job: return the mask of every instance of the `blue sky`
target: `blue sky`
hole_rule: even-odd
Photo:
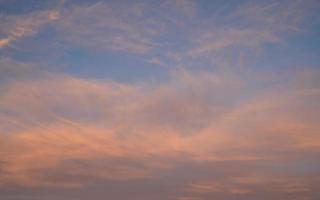
[[[318,112],[320,99],[320,29],[319,0],[307,0],[255,1],[189,0],[137,1],[61,0],[45,1],[31,0],[0,0],[0,198],[6,200],[26,200],[115,199],[181,200],[242,199],[251,200],[262,199],[315,200],[320,198],[319,187],[320,117]]]
[[[246,9],[253,9],[255,2],[245,2],[203,1],[188,3],[182,6],[172,3],[150,2],[147,6],[145,2],[105,2],[89,1],[51,2],[41,1],[17,3],[4,1],[2,4],[3,20],[9,23],[10,19],[17,22],[26,15],[37,20],[39,24],[30,25],[32,30],[27,31],[1,49],[4,56],[27,62],[43,62],[45,56],[48,64],[63,65],[62,70],[72,74],[83,76],[90,76],[94,78],[119,79],[123,81],[138,81],[140,77],[153,79],[160,74],[162,79],[171,70],[180,66],[187,69],[202,68],[211,70],[225,64],[230,65],[238,65],[237,60],[241,59],[250,62],[260,62],[251,64],[260,68],[291,68],[293,64],[315,66],[318,62],[319,45],[318,32],[318,20],[315,12],[309,12],[314,3],[303,3],[301,10],[296,10],[301,3],[290,3],[289,7],[286,2],[259,2],[259,9],[267,9],[260,14],[255,11],[249,16],[238,17],[234,15]],[[219,35],[217,37],[222,43],[228,40],[235,40],[220,49],[212,49],[195,56],[185,55],[197,46],[205,45],[195,43],[214,42],[218,45],[216,39],[210,38],[206,41],[200,37],[210,33]],[[126,6],[131,7],[130,3],[141,7],[142,16],[135,16],[135,19],[131,18],[130,14],[124,13],[115,14],[103,12],[110,5],[126,12]],[[36,19],[41,12],[54,13],[59,15],[58,19],[41,21]],[[127,27],[108,27],[108,23],[115,23],[119,21],[125,22]],[[125,44],[115,44],[123,37],[128,37]],[[250,45],[246,43],[250,34],[255,37]],[[286,16],[282,17],[283,13],[279,9],[288,10]],[[115,22],[103,21],[113,17]],[[3,30],[3,38],[5,38],[8,30]],[[79,14],[79,8],[88,13]],[[59,19],[64,16],[68,17],[68,21]],[[98,20],[97,24],[85,20]],[[145,31],[138,31],[143,28],[149,28]],[[80,19],[75,19],[72,15],[76,15]],[[113,40],[108,42],[106,38]],[[99,10],[96,14],[94,9]],[[137,36],[128,36],[133,34]]]

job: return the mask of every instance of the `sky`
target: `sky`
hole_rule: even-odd
[[[320,200],[320,0],[310,0],[118,0],[0,0],[0,200],[230,200]]]

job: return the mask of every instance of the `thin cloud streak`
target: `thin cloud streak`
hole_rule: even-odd
[[[1,16],[1,21],[3,21],[2,27],[0,29],[0,33],[6,36],[5,37],[5,38],[0,39],[0,48],[3,47],[9,46],[15,41],[23,38],[32,36],[37,34],[39,30],[42,26],[47,25],[48,23],[56,20],[59,19],[59,11],[55,10],[49,10],[47,11],[38,11],[30,14],[18,16],[14,15],[10,16]]]

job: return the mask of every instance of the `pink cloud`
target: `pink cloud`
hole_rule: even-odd
[[[87,80],[63,75],[51,75],[42,79],[9,83],[1,96],[0,109],[13,114],[0,116],[1,123],[2,139],[1,149],[4,174],[0,178],[4,184],[11,183],[29,186],[46,185],[59,185],[72,186],[81,185],[99,179],[111,179],[122,180],[149,177],[160,171],[174,168],[176,162],[187,160],[191,162],[270,160],[286,160],[304,159],[303,155],[318,152],[320,138],[318,137],[319,125],[317,115],[311,105],[302,104],[307,101],[315,102],[320,92],[312,85],[305,86],[298,81],[290,87],[281,88],[273,87],[268,90],[253,93],[250,98],[234,99],[234,94],[246,89],[245,85],[239,86],[237,81],[229,80],[222,76],[182,71],[175,74],[170,82],[154,87],[143,85],[128,85],[110,81]],[[45,175],[54,172],[67,177],[77,176],[81,178],[73,181],[66,178],[54,179]],[[310,117],[305,119],[291,114],[297,112]],[[240,193],[245,191],[235,188],[231,192]],[[131,162],[139,163],[137,167]]]

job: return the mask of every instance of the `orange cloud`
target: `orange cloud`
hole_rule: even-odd
[[[222,179],[216,180],[202,180],[191,183],[187,185],[184,189],[185,194],[192,195],[199,198],[203,195],[217,193],[226,193],[236,195],[242,195],[253,194],[259,190],[263,190],[267,191],[271,193],[277,192],[291,194],[305,194],[311,191],[312,185],[314,179],[309,179],[298,177],[276,177],[275,174],[268,175],[264,174],[256,175],[258,174],[247,174],[242,177],[238,177],[229,179],[230,177],[226,176]]]
[[[318,115],[313,107],[317,105],[315,101],[320,97],[316,82],[303,86],[299,81],[291,87],[281,88],[273,87],[267,91],[253,92],[250,98],[234,98],[245,88],[245,84],[239,86],[237,81],[226,79],[222,76],[206,74],[192,74],[184,71],[175,74],[170,82],[154,87],[143,85],[128,85],[110,81],[100,81],[88,80],[62,75],[51,75],[41,79],[11,82],[3,90],[0,101],[1,119],[1,151],[2,173],[0,177],[2,184],[18,184],[27,186],[48,185],[79,186],[100,179],[110,179],[123,180],[153,176],[158,171],[171,169],[180,161],[185,160],[189,162],[271,160],[296,159],[304,159],[304,155],[318,152],[320,145]],[[228,188],[231,193],[246,193],[247,189],[237,188]],[[204,190],[213,190],[217,187],[205,186],[193,187]],[[288,191],[301,189],[289,185],[282,189]],[[308,106],[303,102],[311,102]],[[313,79],[307,81],[312,83]]]

